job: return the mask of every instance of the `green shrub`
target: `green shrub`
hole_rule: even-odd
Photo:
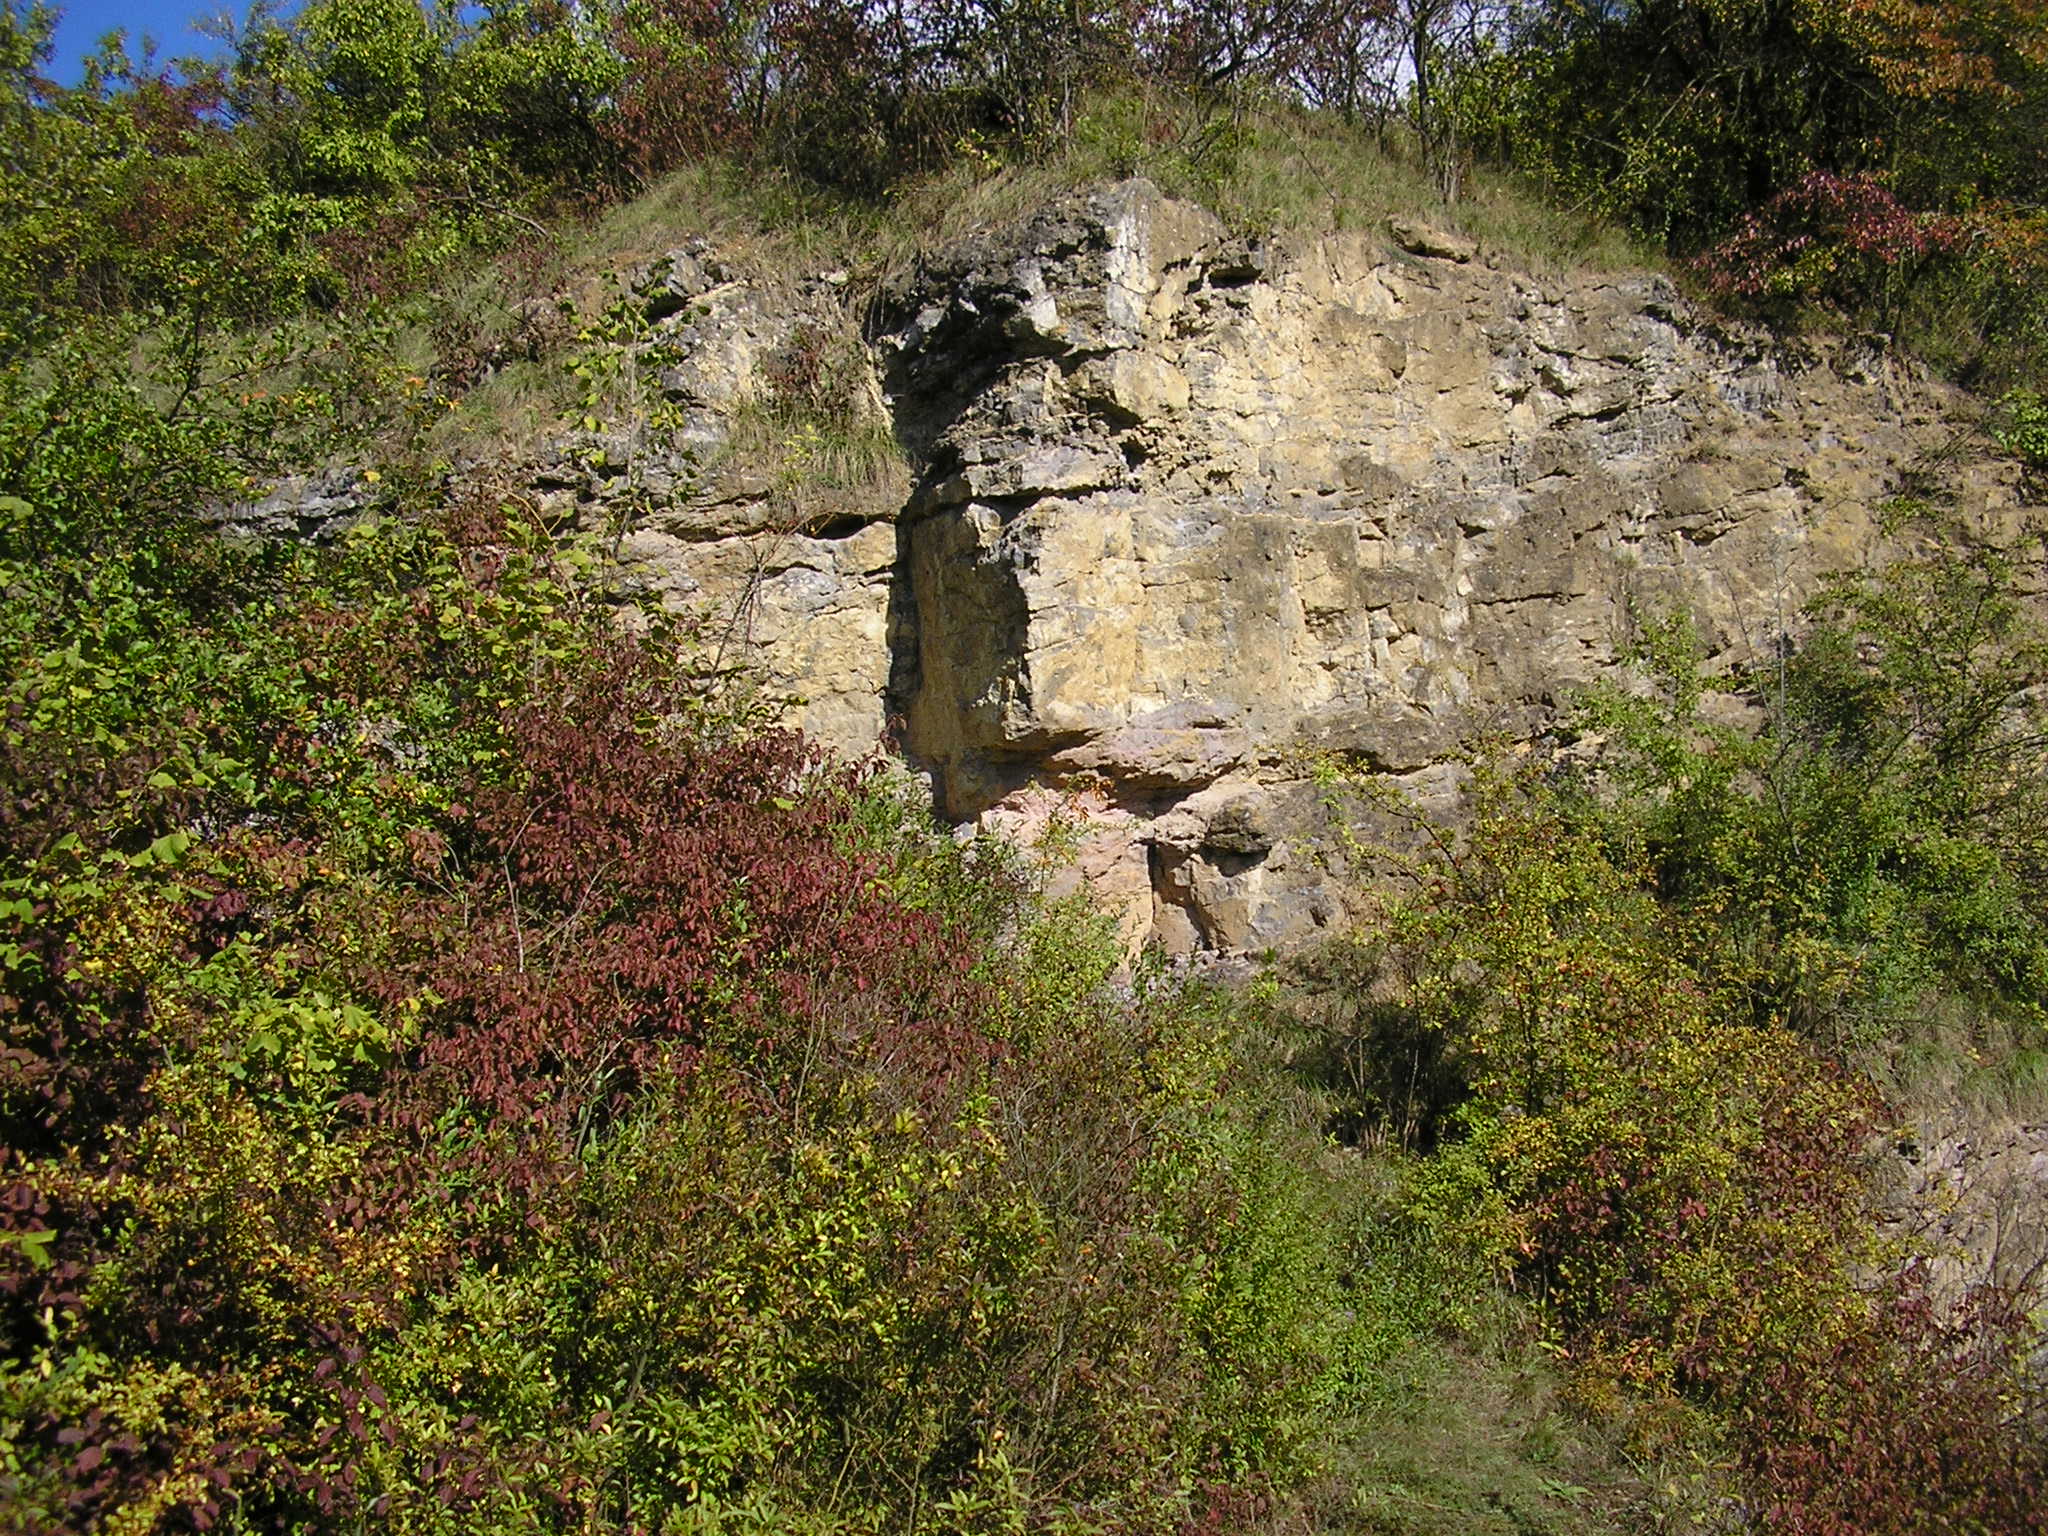
[[[2039,395],[2030,390],[2012,390],[1998,401],[2000,422],[1992,431],[1997,442],[2037,470],[2048,464],[2048,408]]]
[[[1749,989],[1757,1018],[1781,1020],[1841,1048],[1884,1052],[1910,1037],[1925,1001],[1938,990],[1977,1000],[2035,1029],[2048,949],[2041,882],[2048,813],[2035,692],[2048,652],[2017,590],[2020,557],[1980,546],[1951,548],[1830,583],[1809,607],[1812,627],[1787,657],[1718,683],[1750,693],[1766,710],[1766,727],[1755,737],[1702,723],[1697,649],[1685,625],[1651,626],[1645,659],[1658,687],[1643,694],[1600,688],[1586,701],[1584,723],[1612,740],[1611,771],[1622,794],[1605,824],[1654,869],[1659,893],[1676,907],[1721,924],[1730,937],[1730,980]]]
[[[1402,1167],[1410,1220],[1451,1273],[1486,1273],[1541,1302],[1577,1401],[1627,1431],[1641,1453],[1721,1457],[1766,1530],[1802,1532],[2002,1527],[2037,1498],[2048,1445],[2021,1411],[2030,1334],[2023,1302],[1982,1286],[1959,1303],[1935,1301],[1873,1219],[1862,1173],[1865,1145],[1886,1114],[1869,1082],[1819,1055],[1780,1018],[1757,1019],[1738,938],[1721,909],[1661,901],[1650,867],[1613,854],[1595,812],[1532,762],[1479,759],[1469,828],[1444,836],[1413,894],[1391,907],[1375,964],[1348,973],[1386,1008],[1405,1009],[1409,1034],[1435,1036],[1441,1075],[1428,1155]],[[1328,1014],[1340,1031],[1374,1019],[1372,1009]],[[1886,1470],[1916,1457],[1930,1470],[1907,1483]],[[1360,1106],[1369,1120],[1391,1106],[1370,1098]],[[1908,1381],[1915,1409],[1892,1406]],[[1674,799],[1690,785],[1663,780]]]
[[[932,830],[905,790],[707,698],[669,630],[624,639],[586,553],[487,497],[360,526],[326,550],[244,548],[212,537],[183,513],[320,426],[321,398],[164,417],[141,385],[77,352],[0,401],[0,561],[13,597],[1,637],[0,822],[0,1495],[31,1529],[749,1529],[1174,1529],[1205,1501],[1251,1498],[1302,1471],[1330,1393],[1332,1248],[1306,1215],[1315,1192],[1271,1131],[1271,1103],[1235,1075],[1227,1007],[1163,980],[1118,992],[1111,930],[1085,911],[1041,909],[1006,857]]]

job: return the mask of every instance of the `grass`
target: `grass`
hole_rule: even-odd
[[[1380,1371],[1364,1410],[1347,1427],[1342,1445],[1310,1502],[1319,1529],[1396,1536],[1585,1536],[1634,1529],[1648,1490],[1560,1405],[1553,1373],[1545,1363],[1492,1360],[1467,1349],[1421,1341]]]
[[[575,381],[565,367],[544,362],[512,363],[460,398],[454,410],[435,428],[428,446],[443,453],[517,449],[518,445],[535,443],[561,424],[570,404],[569,391]]]
[[[1644,1528],[1646,1510],[1672,1503],[1565,1394],[1560,1369],[1543,1348],[1541,1320],[1533,1304],[1504,1290],[1406,1219],[1401,1155],[1331,1152],[1321,1159],[1333,1220],[1350,1222],[1350,1316],[1340,1390],[1322,1443],[1321,1474],[1306,1491],[1303,1510],[1311,1530],[1396,1536],[1599,1536]]]
[[[1650,1527],[1654,1509],[1670,1513],[1672,1499],[1566,1396],[1560,1366],[1544,1349],[1540,1311],[1412,1216],[1412,1159],[1400,1151],[1363,1152],[1333,1145],[1324,1133],[1340,1097],[1312,1046],[1319,1029],[1304,1016],[1301,983],[1267,981],[1235,995],[1233,1050],[1246,1086],[1273,1104],[1270,1137],[1312,1183],[1311,1210],[1340,1255],[1344,1313],[1333,1332],[1327,1419],[1314,1452],[1315,1472],[1283,1530],[1359,1536],[1613,1536]]]
[[[749,401],[731,415],[725,453],[731,461],[759,469],[794,492],[807,488],[833,493],[853,493],[887,489],[908,490],[907,469],[902,449],[886,421],[859,414],[809,417],[787,413],[764,401]]]
[[[1910,1018],[1885,1021],[1875,1043],[1854,1046],[1843,1053],[1849,1064],[1872,1080],[1888,1101],[1906,1113],[1958,1111],[1978,1120],[2024,1122],[2048,1118],[2048,1048],[2040,1022],[1995,1005],[1953,995],[1930,994],[1919,1003]]]
[[[705,236],[751,271],[783,280],[839,268],[853,274],[855,296],[879,278],[967,235],[1021,219],[1058,197],[1103,181],[1146,175],[1169,194],[1200,202],[1246,233],[1311,235],[1355,229],[1381,230],[1390,216],[1419,218],[1467,233],[1515,265],[1537,270],[1618,270],[1662,265],[1661,254],[1582,210],[1558,208],[1523,180],[1478,165],[1455,205],[1441,201],[1403,130],[1381,132],[1279,102],[1222,109],[1135,87],[1091,99],[1063,140],[1027,148],[968,145],[942,169],[899,183],[880,199],[856,198],[801,184],[786,174],[714,160],[676,171],[634,199],[557,233],[560,268],[570,286],[644,263],[692,236]]]
[[[1443,203],[1404,131],[1377,132],[1334,116],[1281,103],[1251,104],[1228,111],[1137,89],[1094,99],[1079,116],[1066,142],[1024,162],[965,155],[948,168],[899,189],[894,198],[916,236],[909,256],[979,228],[1007,222],[1074,188],[1133,175],[1147,175],[1167,193],[1202,203],[1243,233],[1309,236],[1352,230],[1383,231],[1389,217],[1417,218],[1469,234],[1511,264],[1539,272],[1570,270],[1613,271],[1662,265],[1660,254],[1583,211],[1557,208],[1522,180],[1478,166],[1467,176],[1465,193],[1453,206]]]

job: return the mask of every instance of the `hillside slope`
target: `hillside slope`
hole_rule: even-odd
[[[2019,465],[1972,433],[1979,406],[1873,339],[1784,339],[1698,311],[1658,275],[1530,275],[1468,239],[1397,219],[1392,229],[1249,240],[1141,180],[1103,186],[929,254],[876,289],[835,270],[787,274],[695,238],[619,279],[627,320],[612,362],[639,379],[635,413],[519,443],[468,473],[527,496],[549,520],[611,533],[628,580],[700,622],[720,661],[795,699],[786,718],[844,753],[885,745],[931,777],[939,810],[953,822],[1042,823],[1044,786],[1082,785],[1083,867],[1132,945],[1249,951],[1298,944],[1340,921],[1348,881],[1317,846],[1321,817],[1303,753],[1347,753],[1446,805],[1448,764],[1477,732],[1538,735],[1574,693],[1615,670],[1648,620],[1683,611],[1700,626],[1710,664],[1726,669],[1770,655],[1828,574],[1878,564],[1890,504],[1934,490],[1980,533],[2009,540],[2032,516]]]

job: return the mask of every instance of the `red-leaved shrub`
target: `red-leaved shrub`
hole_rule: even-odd
[[[1732,233],[1695,259],[1694,269],[1714,294],[1751,302],[1815,303],[1851,309],[1888,304],[1927,263],[1958,251],[1966,235],[1965,225],[1951,216],[1909,210],[1875,175],[1841,176],[1814,170],[1740,221]]]

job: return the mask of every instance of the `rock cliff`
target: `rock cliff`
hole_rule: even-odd
[[[1394,774],[1428,776],[1480,727],[1525,736],[1626,647],[1633,612],[1686,604],[1721,651],[1767,646],[1816,574],[1867,556],[1876,508],[1900,473],[1949,433],[1940,393],[1880,358],[1845,347],[1795,361],[1759,337],[1707,327],[1660,278],[1541,280],[1483,265],[1461,241],[1409,229],[1255,249],[1205,214],[1130,182],[951,252],[896,285],[878,343],[889,400],[922,475],[898,527],[910,650],[895,672],[907,756],[932,768],[944,810],[963,819],[1075,774],[1102,786],[1086,856],[1129,927],[1176,948],[1281,946],[1331,919],[1340,900],[1300,762],[1305,749],[1340,749]]]
[[[532,478],[548,505],[615,518],[630,567],[798,702],[793,717],[843,750],[887,742],[929,777],[945,815],[1025,831],[1059,810],[1080,820],[1080,871],[1118,911],[1128,938],[1181,950],[1285,947],[1336,919],[1343,896],[1303,762],[1315,749],[1338,749],[1429,789],[1462,739],[1482,727],[1533,735],[1569,693],[1616,663],[1637,613],[1686,606],[1718,653],[1749,656],[1772,646],[1819,575],[1873,556],[1884,501],[1935,462],[1967,513],[1998,521],[2019,510],[2010,470],[1952,453],[1961,401],[1872,342],[1788,344],[1693,312],[1662,277],[1536,276],[1504,268],[1461,239],[1414,227],[1255,243],[1138,180],[1091,192],[927,259],[866,303],[864,400],[904,450],[906,481],[793,502],[721,450],[769,368],[848,313],[843,273],[776,285],[691,245],[639,275],[651,335],[640,362],[667,402],[664,418],[562,455]]]

